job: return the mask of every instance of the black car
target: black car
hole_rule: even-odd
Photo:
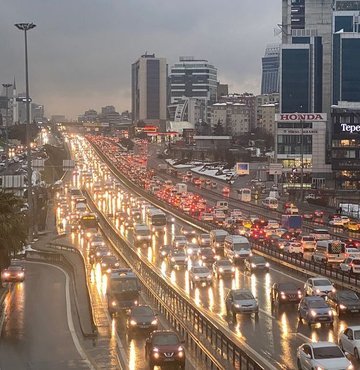
[[[156,330],[151,333],[149,337],[146,341],[145,348],[145,356],[147,359],[150,369],[152,369],[156,366],[161,366],[166,365],[171,366],[171,370],[180,367],[181,369],[185,369],[185,362],[186,360],[185,349],[183,345],[184,341],[180,340],[179,336],[175,332],[168,330]]]
[[[349,314],[360,313],[360,299],[357,294],[353,291],[347,290],[339,290],[334,292],[329,292],[327,301],[330,306],[335,309],[339,318],[341,318],[345,314]]]
[[[274,283],[271,289],[271,303],[281,305],[287,303],[299,303],[302,298],[302,292],[300,288],[295,284],[291,282],[286,282],[282,283]]]
[[[152,331],[158,329],[158,323],[157,314],[155,314],[151,307],[147,305],[138,305],[140,306],[135,306],[131,308],[128,315],[127,324],[128,334],[131,334],[136,331]]]
[[[269,272],[269,268],[270,266],[268,262],[266,261],[264,257],[260,256],[251,256],[247,258],[246,258],[244,262],[245,266],[246,269],[251,272],[256,271],[264,271]]]
[[[105,255],[101,257],[100,264],[102,273],[110,273],[114,270],[118,268],[119,268],[120,264],[118,260],[115,256],[111,255]]]
[[[162,258],[162,259],[167,257],[170,251],[174,249],[173,248],[171,245],[162,245],[159,250],[160,258]]]
[[[206,248],[201,248],[198,255],[199,259],[203,261],[203,263],[208,264],[213,264],[215,261],[215,256],[213,251],[212,248],[208,247],[204,247]]]

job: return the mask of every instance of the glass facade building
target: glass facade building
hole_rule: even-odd
[[[265,55],[262,59],[262,70],[261,93],[262,95],[266,94],[279,93],[279,78],[280,56],[280,45],[268,45],[265,51]]]

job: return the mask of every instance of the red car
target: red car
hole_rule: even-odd
[[[23,267],[19,265],[10,265],[8,268],[3,270],[1,274],[1,278],[2,282],[23,282],[25,278],[25,271]]]
[[[145,348],[145,355],[147,360],[149,364],[150,369],[152,369],[156,366],[160,366],[171,365],[172,369],[176,368],[175,366],[185,369],[185,362],[186,360],[185,349],[183,345],[184,341],[180,340],[179,336],[174,332],[170,330],[156,330],[151,333],[149,337],[146,341]]]

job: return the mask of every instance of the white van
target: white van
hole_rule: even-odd
[[[316,241],[314,237],[315,236],[308,235],[304,235],[300,237],[299,238],[299,242],[300,242],[302,247],[303,253],[309,251],[315,251],[316,245]]]
[[[222,229],[215,229],[210,231],[210,244],[214,252],[218,255],[222,255],[223,254],[225,238],[229,235],[228,232]]]
[[[246,237],[238,235],[229,235],[225,237],[224,248],[224,256],[231,260],[231,261],[236,262],[243,260],[251,255],[251,247],[249,241]]]
[[[271,197],[267,197],[262,201],[262,205],[267,208],[273,210],[277,210],[278,206],[278,200],[275,198]]]
[[[217,201],[215,206],[215,210],[227,212],[229,208],[228,201],[220,200],[218,201]]]
[[[315,251],[312,257],[313,261],[327,264],[328,263],[335,263],[339,264],[344,261],[346,257],[345,248],[345,244],[339,240],[318,240]]]

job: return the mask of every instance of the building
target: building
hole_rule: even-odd
[[[264,56],[262,59],[262,71],[261,92],[262,96],[264,94],[279,93],[279,78],[280,56],[280,45],[278,44],[267,45]]]
[[[266,112],[263,112],[263,106],[271,105],[271,104],[275,106],[275,111],[274,113],[279,113],[279,102],[280,96],[277,92],[272,94],[264,94],[258,95],[256,96],[255,105],[255,128],[264,128],[263,125],[263,115],[266,114],[267,118],[266,118],[268,128],[272,125],[269,120],[270,118],[269,113],[270,115],[269,109],[265,108]],[[274,114],[273,121],[274,123],[275,119],[275,114]]]
[[[158,125],[163,132],[165,129],[167,114],[167,66],[165,58],[158,58],[153,54],[143,54],[136,62],[132,64],[132,111],[134,124],[138,125]]]
[[[332,106],[331,120],[333,129],[332,136],[332,145],[331,149],[332,159],[332,166],[335,176],[335,188],[347,190],[360,190],[360,102],[341,102],[337,105]]]
[[[196,59],[193,57],[179,57],[179,63],[175,63],[170,69],[169,81],[170,87],[170,104],[173,105],[178,103],[184,100],[184,98],[194,98],[203,102],[202,105],[204,108],[201,113],[201,119],[207,121],[208,119],[208,106],[216,102],[218,85],[217,82],[217,69],[205,59]]]
[[[101,108],[101,113],[99,116],[100,123],[101,122],[106,122],[110,124],[111,125],[115,125],[120,124],[121,120],[121,115],[116,111],[114,106],[106,106]]]
[[[221,123],[224,131],[224,134],[234,136],[239,136],[244,133],[248,133],[250,130],[250,108],[245,104],[228,102],[226,103],[215,103],[212,107],[212,111],[211,126],[214,128],[219,121]]]
[[[219,82],[217,82],[217,99],[218,99],[223,96],[227,96],[229,94],[228,89],[228,84],[222,84]]]
[[[168,116],[170,121],[179,122],[187,121],[188,122],[195,126],[202,118],[204,115],[205,105],[204,100],[195,98],[190,98],[184,97],[176,103],[168,105]]]
[[[321,44],[322,54],[321,63],[322,67],[321,76],[321,109],[317,112],[325,112],[330,114],[331,99],[332,57],[332,52],[331,48],[332,40],[332,35],[331,31],[332,23],[332,6],[335,0],[282,0],[282,23],[281,27],[282,33],[282,46],[296,43],[302,45],[314,44],[315,42]],[[309,60],[306,56],[306,47],[297,46],[295,48],[303,61],[305,66],[300,65],[299,61],[296,61],[295,52],[287,51],[287,58],[296,62],[299,68],[306,68],[309,64]],[[311,59],[311,52],[315,53],[315,47],[308,47],[309,56]],[[311,72],[315,73],[315,69],[316,63],[311,66]],[[314,41],[314,38],[320,38],[320,40]],[[298,103],[298,107],[302,104]],[[316,71],[317,75],[320,72]],[[302,112],[307,112],[303,109]]]
[[[60,123],[67,122],[65,115],[52,115],[50,121],[53,123]]]
[[[44,107],[45,106],[34,103],[31,103],[31,121],[34,122],[34,121],[39,124],[45,123],[44,122],[45,118],[44,115]]]
[[[88,109],[90,110],[84,111],[86,112],[82,115],[78,117],[78,122],[97,122],[99,117],[97,111],[93,109]]]
[[[278,113],[278,104],[271,103],[267,103],[258,107],[257,116],[257,128],[261,129],[265,131],[270,134],[275,135],[275,114]]]

